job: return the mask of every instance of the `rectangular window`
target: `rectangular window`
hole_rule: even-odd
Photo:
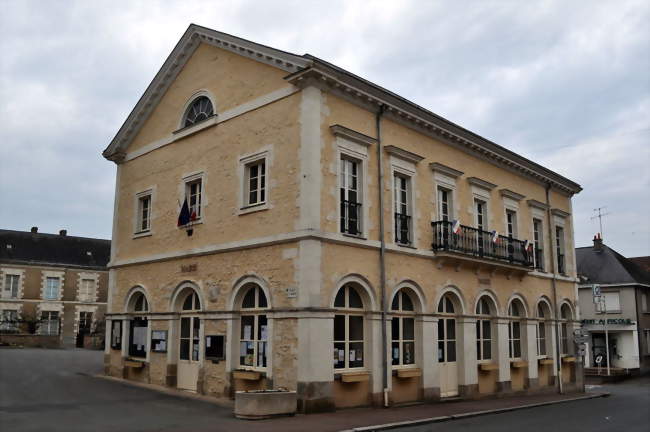
[[[477,235],[477,242],[479,254],[482,256],[485,250],[485,249],[489,248],[490,237],[487,231],[487,203],[484,201],[475,198],[474,204],[475,208]]]
[[[509,324],[509,355],[510,359],[517,359],[521,358],[521,323],[518,321],[511,321]]]
[[[511,210],[506,210],[507,233],[508,238],[517,238],[517,216],[515,211]]]
[[[266,368],[267,364],[268,347],[268,324],[266,315],[257,314],[255,315],[245,315],[241,317],[240,330],[240,355],[239,360],[240,366],[257,369]]]
[[[476,323],[477,356],[477,360],[491,360],[491,320],[478,319]]]
[[[194,221],[200,219],[202,215],[202,178],[197,179],[186,182],[186,198],[188,203],[190,216],[190,221]]]
[[[129,320],[129,344],[128,355],[133,357],[146,358],[147,328],[148,330],[148,322],[147,318],[137,317]]]
[[[569,355],[568,325],[566,322],[562,322],[560,328],[560,340],[561,338],[560,344],[561,354],[564,355]]]
[[[537,327],[537,332],[536,336],[537,340],[537,352],[538,356],[547,356],[546,349],[546,327],[545,322],[538,322]]]
[[[116,320],[118,321],[112,321],[111,324],[112,329],[111,330],[111,348],[116,350],[121,349],[122,333],[122,321]]]
[[[245,206],[251,206],[266,203],[266,159],[261,159],[245,165],[245,183],[246,187],[245,194]]]
[[[342,158],[340,168],[340,226],[341,232],[353,235],[357,235],[361,234],[361,183],[360,162],[346,158]]]
[[[364,347],[363,343],[364,331],[364,319],[362,315],[344,314],[346,315],[335,315],[334,324],[334,368],[339,369],[362,368],[364,365]]]
[[[82,279],[80,288],[79,293],[79,301],[86,302],[93,302],[95,299],[95,279]]]
[[[447,189],[439,187],[438,190],[438,210],[439,220],[444,221],[448,221],[452,220],[452,192]]]
[[[2,310],[0,313],[0,332],[7,333],[17,333],[19,330],[18,314],[16,310]]]
[[[19,275],[7,274],[5,277],[4,291],[2,297],[5,298],[18,298],[19,286],[19,281],[20,277]]]
[[[413,318],[405,317],[393,317],[391,322],[392,344],[392,365],[398,366],[401,365],[411,365],[415,363],[415,343],[414,320]]]
[[[138,197],[138,203],[137,224],[136,233],[146,232],[150,230],[151,204],[151,196],[152,195],[149,194]]]
[[[44,297],[47,300],[58,300],[59,296],[60,279],[57,277],[46,277],[46,283]]]
[[[544,270],[543,247],[543,228],[542,221],[538,219],[533,219],[533,234],[534,248],[533,255],[535,268],[542,271]]]
[[[612,292],[603,292],[602,294],[605,300],[605,309],[607,313],[621,313],[620,302],[620,294],[617,290]]]
[[[80,312],[79,321],[78,332],[81,333],[88,334],[91,332],[92,320],[92,312]]]
[[[402,175],[394,175],[394,196],[395,208],[395,239],[396,243],[404,245],[411,245],[412,241],[411,204],[410,178]]]
[[[41,315],[40,329],[40,333],[46,335],[59,335],[59,312],[55,311],[43,311]]]
[[[565,257],[564,252],[565,248],[564,243],[564,230],[561,226],[556,226],[556,247],[557,259],[558,273],[565,274]]]

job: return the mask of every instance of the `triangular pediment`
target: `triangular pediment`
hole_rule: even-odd
[[[197,25],[191,24],[181,38],[141,97],[103,154],[107,159],[117,161],[121,160],[127,148],[144,124],[199,45],[203,43],[217,47],[290,73],[296,72],[310,65],[311,61],[307,58],[263,45]]]

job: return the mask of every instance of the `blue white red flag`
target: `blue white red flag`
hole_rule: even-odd
[[[495,230],[493,230],[491,234],[492,238],[491,239],[493,243],[497,243],[499,238],[499,235],[497,231]]]
[[[453,222],[452,229],[453,234],[459,234],[461,229],[461,225],[459,220],[457,219],[456,218]]]

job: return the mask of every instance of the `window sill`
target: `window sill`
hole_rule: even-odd
[[[245,206],[240,208],[238,212],[238,215],[242,215],[256,212],[261,211],[267,210],[270,208],[268,202],[263,202],[265,203],[256,204]]]
[[[482,363],[479,363],[479,369],[482,371],[488,372],[491,371],[498,370],[498,366],[496,363],[490,362],[486,362]]]
[[[514,368],[526,368],[528,365],[527,361],[518,359],[511,359],[510,362],[511,367]]]
[[[217,115],[213,113],[213,115],[193,125],[183,127],[172,132],[173,135],[178,138],[193,134],[213,125],[217,123]]]
[[[232,373],[233,379],[237,379],[251,381],[258,381],[266,376],[266,373],[264,372],[253,370],[243,369],[241,370],[234,370]]]
[[[335,380],[339,380],[342,382],[350,383],[359,382],[365,382],[369,381],[370,372],[366,370],[360,370],[358,371],[349,371],[337,373],[335,375]]]
[[[401,365],[403,366],[393,366],[392,375],[398,378],[403,379],[409,378],[420,377],[422,373],[421,369],[416,367],[415,365],[405,365],[407,366]]]
[[[152,236],[152,232],[149,230],[150,231],[146,231],[138,232],[134,233],[132,237],[134,239],[144,237]]]
[[[357,234],[352,234],[341,232],[341,235],[352,238],[360,240],[367,240],[367,237]]]
[[[417,250],[417,248],[411,244],[410,244],[395,242],[395,246],[396,245],[400,247],[408,248],[410,249]]]
[[[555,361],[551,358],[540,358],[539,357],[538,362],[540,365],[552,365],[554,362]]]
[[[133,359],[129,359],[131,358],[124,360],[124,366],[129,368],[138,369],[143,368],[145,364],[145,360]]]

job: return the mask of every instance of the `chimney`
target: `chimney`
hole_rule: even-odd
[[[66,236],[67,234],[67,230],[63,229],[59,231],[59,235],[62,236]]]
[[[597,252],[602,252],[603,248],[603,241],[599,232],[594,236],[593,241],[593,250]]]
[[[32,228],[31,226],[31,233],[38,233],[38,228],[37,226],[33,226]]]

